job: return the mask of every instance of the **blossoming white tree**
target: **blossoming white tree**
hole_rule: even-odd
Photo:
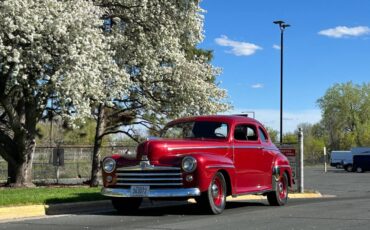
[[[0,154],[8,163],[8,171],[9,183],[15,186],[26,186],[32,184],[32,156],[35,145],[36,125],[49,105],[51,97],[55,98],[58,105],[58,109],[65,118],[72,119],[91,115],[91,104],[107,101],[111,98],[115,98],[125,93],[126,84],[128,79],[124,71],[120,70],[112,59],[112,53],[108,45],[107,37],[103,35],[101,19],[103,12],[90,1],[77,1],[69,0],[65,1],[51,0],[5,0],[0,2],[0,144]],[[120,88],[119,92],[115,89]]]
[[[120,114],[127,114],[126,119],[134,116],[136,120],[129,122],[121,117],[121,122],[110,124],[104,123],[103,115],[107,119],[110,115],[104,112],[104,108],[100,106],[97,127],[91,185],[96,187],[99,159],[99,144],[104,136],[111,133],[124,132],[129,135],[127,131],[119,129],[120,125],[139,123],[149,126],[164,117],[171,118],[181,116],[214,113],[228,109],[228,104],[223,101],[227,93],[218,87],[214,80],[220,71],[213,67],[203,55],[198,56],[191,52],[203,38],[203,16],[198,0],[173,0],[169,1],[157,0],[99,0],[96,4],[108,10],[107,16],[106,33],[113,38],[112,45],[116,51],[115,59],[119,66],[130,74],[130,81],[129,92],[125,97],[117,98],[114,109],[120,109]]]
[[[149,1],[135,0],[109,0],[104,2],[110,7],[114,24],[113,29],[117,62],[129,72],[131,77],[131,94],[127,101],[136,103],[141,106],[145,107],[145,111],[152,110],[161,111],[173,116],[206,113],[214,113],[227,107],[222,101],[225,96],[225,91],[218,88],[214,81],[214,77],[218,74],[218,70],[201,57],[186,58],[186,53],[190,47],[194,47],[203,40],[203,15],[198,0],[181,0],[169,1],[153,0]]]
[[[103,0],[93,1],[95,6],[89,1],[26,0],[0,2],[0,101],[0,154],[8,163],[10,183],[19,186],[31,184],[32,151],[35,146],[36,125],[49,105],[52,97],[59,111],[68,120],[91,115],[91,106],[95,107],[97,121],[92,178],[92,185],[96,185],[99,160],[99,148],[104,135],[120,131],[119,126],[140,122],[149,125],[152,120],[157,121],[164,117],[173,117],[217,112],[228,108],[228,104],[223,101],[226,95],[225,91],[218,88],[214,80],[219,71],[212,66],[201,52],[191,52],[203,38],[202,30],[203,20],[198,0],[176,0],[172,1],[148,0]],[[103,10],[107,19],[111,19],[112,24],[107,26],[104,35],[101,29]]]

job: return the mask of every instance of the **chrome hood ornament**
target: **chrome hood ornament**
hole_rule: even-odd
[[[140,163],[140,167],[143,169],[150,168],[151,166],[150,162],[147,155],[142,155]]]

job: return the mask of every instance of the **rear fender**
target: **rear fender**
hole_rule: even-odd
[[[285,174],[287,174],[288,178],[289,187],[292,187],[294,183],[291,167],[288,165],[276,165],[273,167],[272,176],[273,174],[273,179],[272,184],[273,182],[273,188],[275,188],[274,183],[275,183]]]

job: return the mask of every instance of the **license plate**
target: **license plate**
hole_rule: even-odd
[[[148,186],[131,186],[131,188],[130,192],[132,197],[147,197],[149,195],[150,187]]]

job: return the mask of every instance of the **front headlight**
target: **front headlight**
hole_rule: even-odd
[[[103,168],[104,172],[109,173],[113,172],[115,168],[116,164],[116,161],[114,159],[110,158],[106,158],[103,162]]]
[[[197,165],[197,161],[194,157],[190,156],[187,156],[183,158],[182,163],[182,169],[186,172],[192,172],[196,169]]]

